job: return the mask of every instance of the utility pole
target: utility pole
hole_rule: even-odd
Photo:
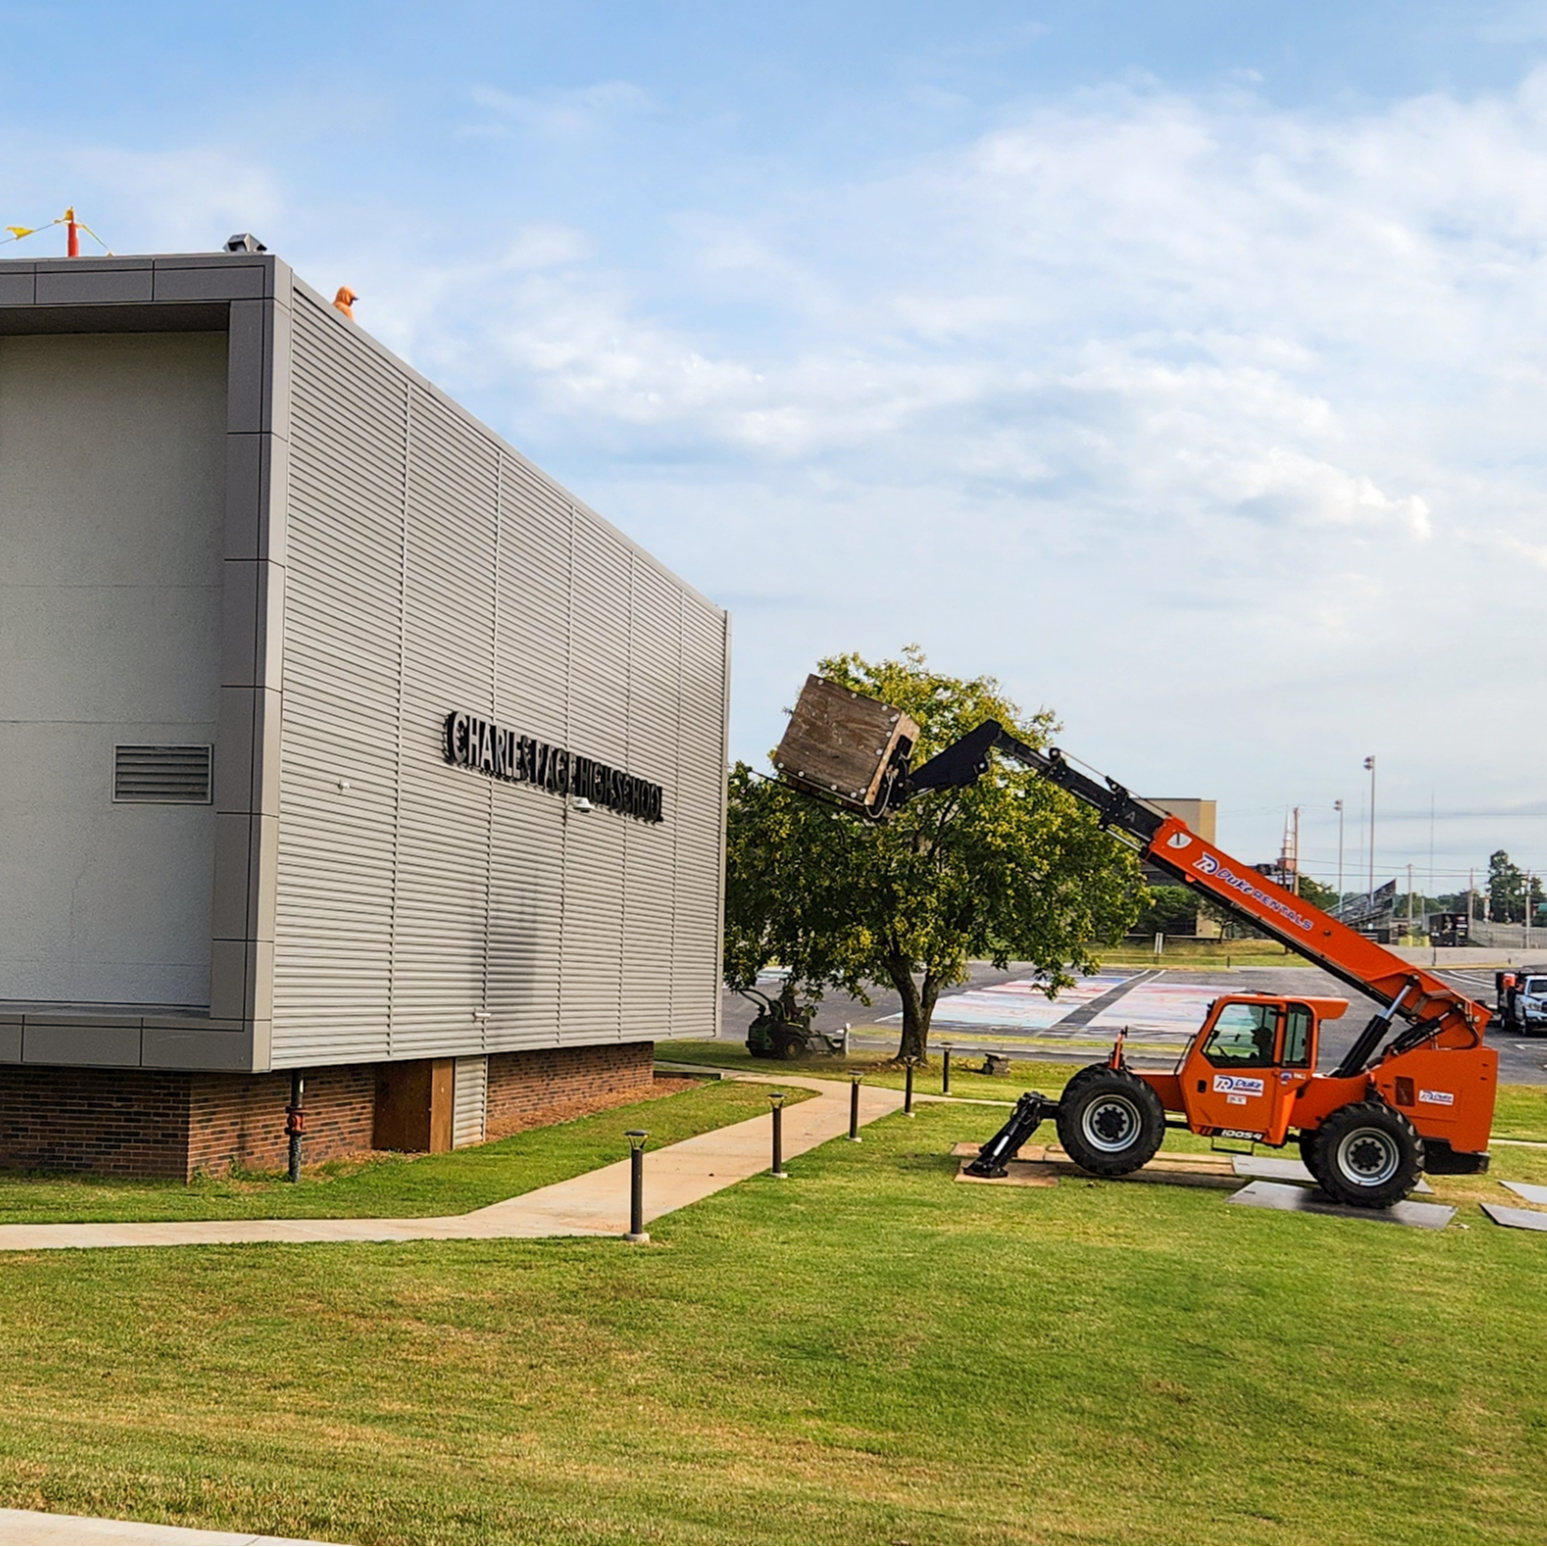
[[[1294,868],[1293,893],[1298,896],[1300,892],[1299,837],[1299,825],[1300,809],[1297,805],[1293,810],[1293,858]]]
[[[1375,865],[1375,821],[1376,759],[1373,754],[1364,758],[1364,767],[1370,774],[1369,854],[1368,891],[1373,901]]]
[[[1343,902],[1344,867],[1344,803],[1343,799],[1337,799],[1334,803],[1339,820],[1338,863],[1338,905],[1340,910]]]
[[[1409,887],[1407,900],[1408,906],[1408,933],[1410,937],[1413,933],[1414,919],[1413,871],[1413,866],[1410,861],[1407,866]]]

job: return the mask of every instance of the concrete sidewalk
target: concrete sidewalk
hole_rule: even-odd
[[[213,1531],[13,1509],[0,1509],[0,1547],[81,1547],[116,1544],[126,1547],[201,1547],[202,1543],[215,1547],[327,1547],[323,1544],[270,1536]]]
[[[460,1216],[400,1219],[310,1219],[53,1224],[0,1226],[0,1251],[231,1244],[533,1238],[582,1235],[623,1235],[629,1224],[630,1162],[627,1158],[601,1169]],[[647,1223],[769,1168],[771,1149],[771,1118],[763,1115],[647,1153],[645,1165],[644,1214]],[[814,1099],[784,1110],[783,1153],[788,1160],[848,1131],[850,1085],[791,1074],[773,1082],[766,1076],[733,1075],[728,1078],[814,1091]],[[902,1107],[900,1092],[860,1086],[860,1123],[869,1123]]]

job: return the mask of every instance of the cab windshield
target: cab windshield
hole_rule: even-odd
[[[1221,1010],[1203,1049],[1204,1056],[1215,1066],[1257,1067],[1273,1065],[1278,1006],[1272,1005],[1236,1004],[1228,1004]]]

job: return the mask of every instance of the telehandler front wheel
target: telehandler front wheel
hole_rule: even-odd
[[[1113,1176],[1127,1174],[1144,1166],[1159,1149],[1165,1130],[1164,1110],[1152,1086],[1133,1075],[1097,1064],[1079,1072],[1069,1083],[1060,1099],[1056,1123],[1061,1145],[1070,1158],[1083,1169],[1097,1175]]]
[[[1317,1179],[1324,1191],[1337,1202],[1356,1207],[1386,1208],[1404,1199],[1416,1184],[1422,1170],[1424,1155],[1422,1139],[1402,1114],[1378,1100],[1350,1104],[1332,1113],[1317,1129],[1314,1152],[1319,1164]]]
[[[1319,1130],[1305,1130],[1298,1135],[1298,1146],[1302,1162],[1319,1185],[1322,1181],[1321,1166],[1317,1148]]]

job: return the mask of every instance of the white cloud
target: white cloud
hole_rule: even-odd
[[[1532,76],[1509,98],[1427,97],[1349,119],[1278,111],[1245,94],[1210,101],[1115,88],[1036,110],[959,149],[871,183],[777,191],[753,214],[682,212],[675,221],[680,272],[580,263],[502,291],[475,386],[529,450],[556,439],[589,468],[585,491],[711,593],[738,599],[738,737],[745,752],[773,741],[777,708],[816,652],[857,642],[876,651],[919,636],[964,670],[995,669],[1034,702],[1081,706],[1081,725],[1124,777],[1211,789],[1227,776],[1291,801],[1309,784],[1342,795],[1370,739],[1413,775],[1502,791],[1514,775],[1479,765],[1469,735],[1436,731],[1513,696],[1490,681],[1537,628],[1532,588],[1500,594],[1499,571],[1547,554],[1547,495],[1537,443],[1547,400],[1537,343],[1547,300],[1547,76]],[[1197,712],[1195,733],[1178,741],[1172,702],[1180,691]],[[456,335],[460,321],[438,310],[424,320]],[[680,303],[695,286],[707,310]]]
[[[697,584],[737,606],[737,749],[754,754],[777,739],[777,712],[818,652],[853,646],[880,652],[917,637],[949,668],[996,671],[1024,697],[1063,712],[1071,746],[1135,784],[1252,796],[1237,806],[1353,797],[1361,756],[1375,748],[1418,807],[1431,779],[1479,807],[1529,800],[1547,740],[1527,724],[1507,760],[1477,753],[1533,680],[1540,569],[1547,567],[1547,361],[1547,71],[1502,96],[1429,95],[1353,115],[1277,110],[1240,85],[1212,98],[1117,86],[1030,106],[973,140],[865,178],[798,183],[750,163],[694,208],[663,208],[646,241],[628,240],[598,215],[563,220],[481,206],[476,250],[464,257],[396,211],[318,237],[312,258],[319,283],[345,277],[368,298],[360,319]],[[160,247],[285,216],[286,188],[260,165],[223,152],[66,152],[55,146],[21,182],[12,157],[0,185],[18,208],[76,162],[89,189],[130,188]],[[544,138],[557,167],[594,164],[598,139],[671,113],[635,86],[607,82],[570,93],[474,93],[483,133]]]
[[[481,121],[464,127],[460,133],[475,137],[497,137],[518,129],[549,139],[565,139],[595,134],[636,116],[653,112],[656,106],[649,94],[634,84],[622,81],[602,81],[578,89],[549,91],[535,94],[515,94],[489,86],[474,87],[469,93],[470,101],[486,111]]]

